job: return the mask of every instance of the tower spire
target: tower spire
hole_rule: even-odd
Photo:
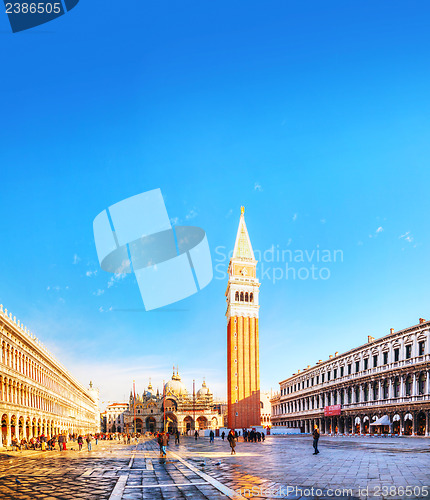
[[[253,251],[246,224],[244,215],[245,211],[245,207],[243,205],[241,208],[241,213],[238,230],[235,243],[233,254],[233,259],[237,259],[250,260],[254,261],[255,260]]]

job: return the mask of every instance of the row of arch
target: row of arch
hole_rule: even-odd
[[[168,412],[166,415],[166,427],[169,432],[173,433],[177,430],[182,433],[187,433],[194,429],[201,430],[218,428],[219,424],[217,416],[209,420],[207,417],[200,415],[194,420],[191,416],[187,415],[183,420],[178,420],[175,414]],[[157,423],[156,417],[151,416],[145,417],[147,418],[136,417],[132,422],[126,424],[126,432],[134,432],[134,420],[136,423],[136,432],[155,432],[163,430],[164,424],[163,416]]]
[[[336,389],[318,394],[299,398],[274,406],[274,411],[273,415],[285,414],[322,408],[326,406],[339,404],[344,405],[351,405],[364,402],[395,399],[404,397],[421,396],[428,394],[430,389],[429,384],[430,375],[426,370],[421,372],[406,374],[354,385],[340,389]]]
[[[51,436],[61,434],[71,434],[75,432],[94,432],[94,429],[73,426],[64,421],[53,419],[37,417],[10,415],[4,413],[1,417],[1,422],[2,446],[10,445],[12,439],[15,438],[19,440],[28,439],[42,435]]]
[[[310,433],[316,424],[319,428],[321,433],[325,434],[360,435],[387,434],[411,436],[426,436],[430,435],[430,414],[429,410],[423,410],[411,411],[407,410],[398,412],[388,412],[388,416],[392,425],[380,426],[376,426],[370,425],[383,415],[370,413],[364,414],[327,417],[299,420],[281,422],[277,424],[289,428],[298,428],[301,432]]]
[[[243,292],[236,291],[235,296],[235,301],[239,302],[251,302],[251,304],[254,300],[254,296],[252,292],[248,293],[249,292]]]

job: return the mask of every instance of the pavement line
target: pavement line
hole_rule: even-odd
[[[247,499],[232,489],[226,486],[220,482],[209,475],[201,471],[175,453],[170,451],[169,454],[175,457],[184,465],[196,474],[203,478],[207,482],[213,486],[219,491],[231,499],[238,500],[245,500]]]
[[[126,486],[127,490],[129,488],[133,488],[137,489],[141,488],[158,488],[179,487],[186,486],[203,485],[207,485],[207,482],[197,482],[195,483],[177,483],[165,484],[145,485],[134,485]]]
[[[109,498],[109,500],[121,500],[123,495],[124,490],[128,479],[128,474],[126,475],[121,475],[118,480],[113,491],[112,492]]]

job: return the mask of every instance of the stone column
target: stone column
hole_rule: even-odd
[[[10,415],[7,415],[8,421],[7,428],[6,441],[6,445],[10,445],[11,441],[11,426]]]
[[[381,400],[382,398],[382,393],[381,395],[382,389],[382,382],[380,378],[378,381],[378,400]]]
[[[426,414],[426,430],[425,434],[426,436],[430,436],[430,432],[429,428],[430,424],[430,413],[427,409]],[[427,374],[428,376],[428,373]]]
[[[425,390],[425,394],[428,395],[430,391],[429,380],[429,372],[427,369],[426,374]]]
[[[416,388],[417,382],[416,377],[416,373],[413,373],[412,386],[412,396],[416,396],[417,392],[417,386]]]

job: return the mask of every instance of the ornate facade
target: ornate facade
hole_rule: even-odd
[[[147,390],[142,395],[130,393],[128,409],[124,416],[124,423],[126,432],[157,432],[165,429],[172,433],[177,429],[183,434],[198,429],[217,429],[223,425],[222,416],[217,410],[211,393],[205,382],[195,395],[188,392],[177,371],[173,371],[172,379],[165,384],[163,394],[154,391],[150,382]]]
[[[256,266],[257,266],[244,218],[244,207],[242,207],[240,221],[233,253],[228,269],[229,278],[226,292],[227,308],[226,314],[227,320],[227,384],[228,426],[234,428],[248,428],[260,425],[260,387],[259,364],[259,291],[260,283],[256,276]]]
[[[430,359],[430,322],[420,318],[419,324],[396,332],[391,328],[390,334],[377,340],[369,336],[366,344],[351,350],[341,355],[337,353],[324,362],[320,360],[316,366],[307,368],[280,382],[280,392],[272,398],[272,425],[300,428],[302,432],[310,432],[316,423],[324,433],[392,433],[400,435],[430,435],[430,385],[429,381]],[[371,425],[380,422],[387,425]]]
[[[84,388],[48,351],[35,336],[0,305],[0,409],[3,446],[9,445],[13,436],[19,439],[33,437],[43,433],[50,435],[61,433],[78,433],[99,432],[100,426],[98,404],[98,391],[93,388],[91,382],[89,389]]]

